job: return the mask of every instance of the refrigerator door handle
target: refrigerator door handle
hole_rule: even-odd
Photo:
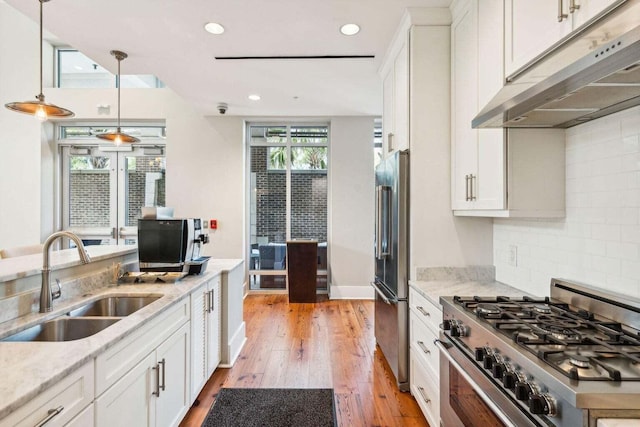
[[[383,301],[387,304],[396,304],[398,303],[398,299],[393,297],[388,297],[382,289],[378,287],[378,285],[374,282],[370,282],[371,286],[375,289],[377,293]]]
[[[380,260],[389,255],[390,221],[389,215],[390,205],[390,187],[381,185],[376,187],[376,205],[375,238],[376,242],[375,251],[376,258]]]

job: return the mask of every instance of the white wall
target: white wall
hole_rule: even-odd
[[[335,117],[331,119],[329,203],[329,219],[330,223],[329,236],[330,245],[329,249],[331,282],[330,294],[332,299],[345,298],[373,298],[373,288],[368,285],[374,274],[373,254],[374,236],[374,182],[373,131],[374,125],[372,117]]]
[[[494,220],[494,247],[497,279],[537,295],[548,295],[550,278],[572,279],[634,297],[640,296],[640,106],[566,130],[566,218],[559,220],[543,220],[531,221],[499,219]],[[517,266],[509,265],[510,246],[517,248]]]
[[[40,243],[41,194],[40,181],[40,162],[42,139],[42,128],[40,123],[31,116],[15,113],[3,107],[5,103],[34,99],[39,90],[39,77],[37,41],[39,36],[38,26],[4,3],[0,2],[0,142],[2,146],[2,153],[0,157],[0,248]],[[34,53],[29,56],[26,52]]]

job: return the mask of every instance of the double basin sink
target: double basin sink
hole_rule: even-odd
[[[158,300],[162,296],[155,295],[151,296],[114,296],[106,297],[93,301],[73,310],[62,316],[44,322],[2,339],[1,341],[23,342],[28,341],[42,341],[49,342],[70,341],[85,338],[95,334],[112,325],[123,318]]]

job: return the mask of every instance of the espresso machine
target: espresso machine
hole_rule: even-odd
[[[174,218],[144,218],[138,220],[138,248],[140,272],[182,272],[186,274],[199,274],[206,270],[207,264],[210,257],[202,256],[202,246],[209,242],[208,234],[203,231],[203,223],[201,219],[197,218],[178,219]]]

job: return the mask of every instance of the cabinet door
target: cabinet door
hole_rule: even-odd
[[[572,14],[573,25],[573,29],[576,29],[592,18],[596,16],[607,8],[615,3],[622,3],[626,0],[568,0],[574,2],[576,9]]]
[[[407,43],[405,43],[400,50],[394,61],[394,133],[392,140],[392,151],[409,149],[409,79],[408,52]]]
[[[470,2],[466,2],[462,11],[456,16],[451,28],[452,58],[452,108],[451,112],[452,126],[452,209],[469,209],[473,206],[470,197],[471,176],[477,176],[477,132],[471,128],[471,122],[478,110],[477,93],[477,44],[476,35],[475,12]]]
[[[505,0],[505,71],[508,76],[543,52],[571,31],[572,27],[568,5],[568,0],[562,0],[560,4],[559,0],[538,0],[534,1],[512,0]],[[567,15],[560,18],[559,4],[562,5],[562,15]]]
[[[155,375],[153,369],[155,365],[155,351],[148,355],[95,401],[96,427],[127,427],[131,426],[142,427],[151,427],[155,425],[155,399],[152,399],[152,393],[155,389]]]
[[[193,402],[197,397],[207,380],[209,375],[207,371],[207,338],[206,340],[208,318],[207,314],[208,294],[208,286],[205,286],[191,294],[191,361],[191,401]]]
[[[504,43],[503,28],[503,0],[477,0],[477,19],[478,61],[477,65],[478,73],[478,93],[479,108],[483,108],[503,86],[504,79],[503,66],[503,47]],[[475,197],[474,204],[474,209],[504,209],[506,205],[505,137],[503,129],[479,129],[477,142],[478,146],[477,157],[477,174],[472,183]]]
[[[221,317],[221,309],[220,305],[221,297],[220,277],[217,277],[210,282],[210,310],[208,314],[207,321],[207,377],[212,374],[220,362],[221,355],[220,342],[220,333],[221,327],[220,323]]]
[[[0,420],[0,427],[30,427],[41,424],[45,419],[47,427],[57,427],[66,425],[75,416],[81,412],[85,407],[90,406],[94,396],[94,363],[91,361],[76,371],[67,376],[51,387],[32,399],[27,403],[13,412],[7,417]]]
[[[190,325],[187,323],[159,346],[156,352],[156,368],[153,373],[160,377],[155,379],[160,386],[155,406],[156,410],[156,427],[172,427],[178,425],[190,406],[190,356]]]

